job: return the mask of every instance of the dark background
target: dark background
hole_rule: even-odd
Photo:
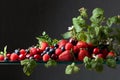
[[[87,8],[89,13],[91,14],[91,12],[94,8],[99,7],[105,10],[105,16],[107,16],[107,17],[120,14],[120,7],[119,5],[120,1],[118,0],[1,0],[0,3],[0,50],[3,50],[4,45],[8,45],[8,51],[12,51],[17,48],[27,48],[33,45],[37,44],[37,40],[35,38],[36,36],[41,35],[42,32],[45,31],[53,38],[55,38],[62,39],[61,34],[67,31],[67,27],[72,25],[72,18],[77,16],[79,14],[78,9],[82,7],[83,7]],[[69,75],[65,75],[64,73],[64,69],[66,65],[59,64],[58,66],[54,68],[50,68],[46,69],[42,64],[38,66],[30,77],[25,76],[20,65],[1,65],[0,63],[0,80],[49,80],[118,80],[120,79],[119,75],[120,71],[119,64],[116,70],[108,68],[105,65],[105,71],[102,73],[97,73],[93,71],[88,71],[83,68],[85,67],[82,68],[80,73],[79,74]]]

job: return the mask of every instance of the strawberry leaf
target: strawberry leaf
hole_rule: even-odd
[[[106,60],[106,64],[109,66],[107,67],[116,68],[116,60],[113,58],[109,58]]]
[[[48,59],[50,60],[45,64],[45,67],[49,68],[48,67],[56,66],[57,64],[58,63],[54,60],[52,59]]]
[[[23,72],[28,76],[30,76],[32,73],[34,69],[37,65],[36,61],[32,59],[26,59],[21,61],[21,65],[23,66]]]
[[[81,70],[80,69],[79,67],[74,64],[76,63],[72,63],[72,64],[67,66],[65,70],[65,74],[70,74],[77,73]]]

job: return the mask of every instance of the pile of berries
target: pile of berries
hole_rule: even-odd
[[[28,49],[16,49],[13,53],[9,53],[7,52],[6,56],[2,55],[0,55],[0,62],[2,62],[6,61],[11,62],[20,61],[26,59],[33,59],[39,62],[40,61],[47,62],[50,58],[57,61],[83,61],[84,57],[86,56],[90,58],[101,58],[105,59],[110,56],[111,57],[116,57],[116,55],[113,51],[109,51],[108,49],[108,45],[102,45],[102,44],[98,46],[95,46],[91,43],[87,43],[83,41],[78,41],[72,38],[71,38],[68,40],[63,39],[58,42],[59,43],[52,45],[54,46],[48,46],[50,45],[46,42],[41,42],[40,47],[32,47]]]

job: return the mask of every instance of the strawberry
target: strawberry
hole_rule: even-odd
[[[74,45],[73,47],[72,43],[68,42],[67,44],[66,42],[65,48],[66,50],[70,50],[73,49]]]
[[[30,54],[32,55],[37,54],[37,48],[32,47],[31,49],[30,47]]]
[[[41,42],[40,48],[43,52],[45,49],[45,48],[49,46],[47,42]]]
[[[78,41],[76,45],[79,47],[77,48],[87,48],[88,46],[88,44],[86,42],[82,41]]]
[[[63,52],[58,56],[59,61],[72,61],[73,59],[72,55],[70,50],[67,50]]]
[[[73,52],[76,53],[78,53],[80,49],[76,46],[73,47]]]
[[[26,54],[26,50],[24,49],[22,49],[18,52],[20,52],[20,54]]]
[[[65,46],[65,45],[68,41],[63,39],[58,42],[59,48],[63,47],[61,46]]]
[[[96,55],[98,58],[103,58],[103,54],[100,53]]]
[[[1,55],[0,53],[0,61],[4,61],[4,55]]]
[[[100,49],[98,48],[94,48],[93,50],[93,54],[98,54],[100,51]]]
[[[19,57],[18,56],[16,53],[12,53],[10,57],[10,60],[13,61],[17,61]]]
[[[85,56],[89,56],[88,51],[84,49],[83,49],[79,51],[78,56],[78,60],[83,61],[83,60]]]
[[[115,53],[112,51],[110,51],[107,56],[108,57],[115,57]]]
[[[59,56],[62,52],[63,51],[59,48],[58,47],[55,51],[55,54]]]
[[[50,56],[48,54],[44,54],[43,57],[43,61],[46,62],[50,59]]]

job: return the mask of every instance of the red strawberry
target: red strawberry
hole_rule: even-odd
[[[110,51],[107,56],[108,57],[115,57],[115,53],[112,51]]]
[[[79,43],[78,41],[76,45],[79,47],[77,48],[87,48],[88,46],[88,44],[87,43],[83,41],[79,41]]]
[[[72,61],[73,59],[72,55],[70,50],[67,50],[63,52],[58,56],[59,61]]]
[[[83,61],[83,60],[85,56],[89,56],[88,51],[83,49],[79,51],[78,56],[78,60]]]
[[[25,49],[21,49],[20,52],[20,54],[26,54],[26,53]]]
[[[10,60],[13,61],[17,61],[19,57],[18,56],[16,53],[12,53],[10,57]]]
[[[103,58],[103,54],[100,53],[96,55],[98,58]]]
[[[73,47],[72,43],[68,42],[67,44],[66,42],[65,48],[66,50],[70,50],[73,49],[74,45]]]
[[[42,42],[40,46],[40,48],[43,52],[45,49],[45,48],[49,46],[47,42]]]
[[[55,54],[59,56],[62,52],[63,51],[59,48],[58,47],[55,51]]]
[[[46,62],[50,59],[50,56],[48,54],[44,54],[43,57],[43,61]]]
[[[93,51],[94,54],[98,54],[100,51],[100,49],[98,48],[94,48]]]
[[[66,46],[65,45],[68,41],[63,39],[61,40],[60,40],[58,44],[59,46],[60,49],[62,46]]]
[[[31,48],[30,49],[30,54],[32,55],[37,54],[37,48],[33,48],[35,47]]]
[[[73,52],[76,53],[78,53],[80,49],[76,46],[73,47]]]
[[[4,61],[4,56],[0,54],[0,61]]]

